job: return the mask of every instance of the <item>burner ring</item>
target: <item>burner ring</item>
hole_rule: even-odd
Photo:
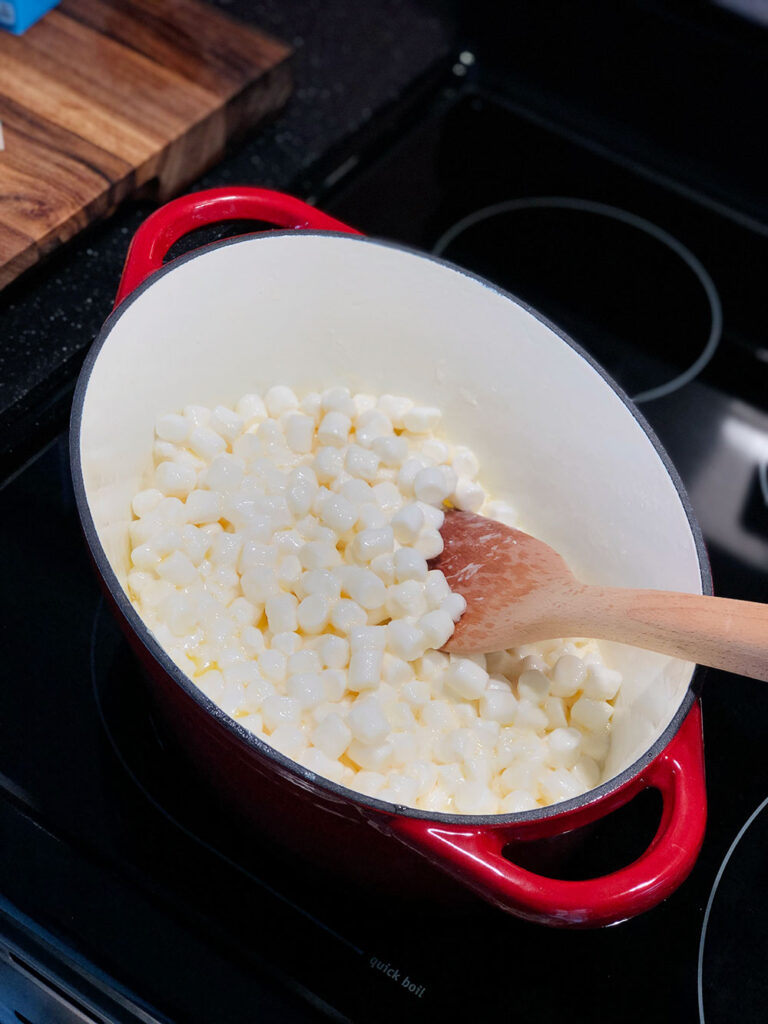
[[[768,796],[755,808],[739,830],[729,847],[718,870],[709,895],[703,919],[699,943],[697,969],[697,989],[699,1020],[699,1024],[705,1024],[704,997],[704,986],[703,982],[705,945],[709,923],[715,899],[722,880],[731,859],[745,835],[756,820],[768,805]]]
[[[721,300],[713,280],[701,262],[679,239],[647,219],[618,207],[594,201],[564,196],[534,196],[500,202],[479,209],[459,220],[440,236],[431,250],[436,256],[443,255],[447,247],[469,228],[498,214],[528,209],[566,209],[595,214],[624,223],[657,240],[682,259],[697,278],[706,296],[710,309],[710,331],[705,344],[698,357],[682,372],[663,384],[643,391],[631,396],[636,404],[667,396],[694,380],[714,356],[722,336],[723,317]]]

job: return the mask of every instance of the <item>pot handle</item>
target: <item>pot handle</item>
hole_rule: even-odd
[[[162,267],[165,256],[175,242],[190,232],[202,227],[229,220],[250,220],[265,221],[284,228],[324,230],[356,234],[361,233],[304,202],[286,194],[261,188],[243,186],[216,188],[182,196],[167,203],[151,214],[138,228],[130,244],[115,302],[116,307],[152,273]]]
[[[394,836],[499,907],[531,921],[566,927],[594,927],[616,923],[650,909],[667,897],[686,879],[694,864],[703,840],[706,818],[706,801],[700,704],[697,700],[673,739],[655,760],[629,783],[611,809],[626,803],[643,788],[656,787],[663,797],[663,810],[658,830],[647,850],[629,866],[603,877],[581,881],[566,881],[544,877],[517,866],[504,857],[501,850],[514,838],[520,838],[519,826],[446,827],[416,818],[396,817],[389,824]],[[585,821],[566,825],[568,830]],[[602,815],[593,814],[589,821]]]

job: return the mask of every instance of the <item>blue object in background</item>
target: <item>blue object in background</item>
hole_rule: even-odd
[[[25,31],[44,14],[56,6],[59,0],[0,0],[0,30],[5,29],[14,34],[21,34]]]

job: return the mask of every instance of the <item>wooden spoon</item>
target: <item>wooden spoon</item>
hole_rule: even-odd
[[[445,545],[443,553],[431,563],[443,572],[451,588],[464,596],[468,605],[445,649],[452,652],[473,653],[503,650],[520,644],[563,637],[586,637],[616,641],[659,652],[693,662],[768,681],[768,605],[737,600],[674,592],[616,588],[582,584],[575,578],[560,555],[542,541],[493,520],[472,513],[449,510],[441,531]]]

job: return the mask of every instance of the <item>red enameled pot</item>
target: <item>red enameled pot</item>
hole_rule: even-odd
[[[252,822],[294,849],[384,886],[397,877],[445,873],[500,908],[532,921],[561,926],[605,926],[645,911],[671,894],[691,870],[703,838],[706,814],[701,717],[694,666],[620,645],[604,645],[605,658],[624,673],[604,782],[580,797],[535,811],[486,817],[428,813],[371,799],[314,775],[259,740],[212,704],[171,661],[139,618],[124,589],[130,558],[128,535],[131,497],[147,482],[156,415],[193,403],[213,405],[284,382],[300,392],[341,384],[375,393],[396,392],[442,408],[451,437],[478,452],[484,481],[493,493],[513,499],[527,528],[562,552],[581,579],[605,584],[710,592],[709,571],[702,539],[679,478],[642,415],[587,353],[515,297],[451,264],[396,244],[368,238],[290,196],[253,188],[213,189],[174,200],[148,218],[132,240],[115,307],[85,361],[75,395],[71,427],[71,460],[78,506],[91,555],[116,614],[150,675],[155,699],[177,741],[213,785]],[[568,832],[604,816],[650,786],[660,791],[664,805],[657,833],[641,857],[619,871],[583,882],[546,878],[513,864],[514,844]],[[267,221],[285,229],[238,237],[198,249],[164,266],[164,256],[178,239],[202,225],[237,219]]]

